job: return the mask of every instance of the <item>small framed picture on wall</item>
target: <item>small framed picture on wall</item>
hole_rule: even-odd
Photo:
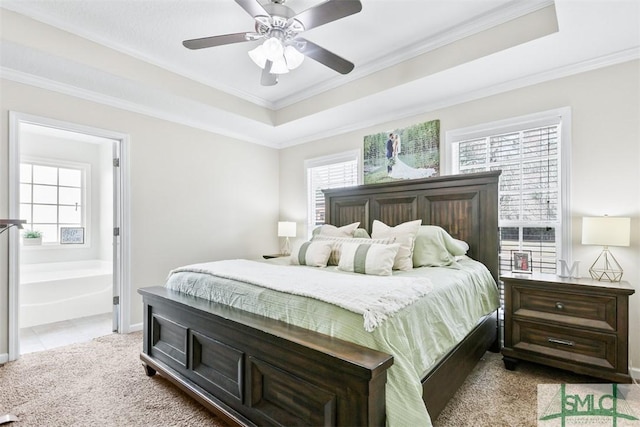
[[[84,227],[60,227],[60,244],[84,244]]]
[[[511,251],[512,255],[512,271],[516,273],[532,273],[532,264],[531,251]]]

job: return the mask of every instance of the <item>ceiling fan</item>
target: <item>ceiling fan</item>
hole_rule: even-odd
[[[268,4],[263,5],[256,0],[234,0],[255,19],[255,31],[207,37],[183,41],[183,45],[190,49],[200,49],[223,45],[264,39],[264,42],[254,49],[248,52],[252,60],[262,69],[261,84],[269,87],[278,83],[278,76],[298,67],[307,56],[328,67],[342,74],[346,74],[353,70],[354,64],[300,36],[300,33],[359,12],[363,9],[360,0],[328,0],[296,14],[292,9],[284,5],[285,0],[273,0]]]

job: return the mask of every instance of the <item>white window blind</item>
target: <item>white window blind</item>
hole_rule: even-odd
[[[512,251],[531,251],[533,271],[555,273],[558,259],[561,252],[562,228],[560,170],[560,154],[561,124],[559,123],[512,131],[459,141],[453,144],[455,164],[454,169],[461,173],[468,173],[493,170],[503,170],[500,177],[499,196],[500,271],[511,271]]]
[[[311,160],[306,162],[308,190],[308,227],[309,233],[317,226],[325,223],[325,203],[323,189],[341,188],[358,184],[359,177],[358,162],[359,152],[350,152],[343,155]]]

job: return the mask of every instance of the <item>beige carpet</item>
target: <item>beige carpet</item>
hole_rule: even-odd
[[[18,416],[19,421],[10,426],[214,426],[226,426],[223,422],[204,409],[159,375],[150,378],[145,375],[139,357],[141,346],[141,332],[127,335],[112,335],[96,339],[88,343],[72,345],[39,353],[26,354],[17,361],[0,366],[0,415],[10,412]],[[487,353],[435,423],[436,427],[453,426],[536,426],[536,387],[538,383],[589,382],[588,378],[532,364],[522,363],[515,372],[505,371],[499,354]]]
[[[227,426],[221,421],[159,375],[150,378],[145,375],[139,356],[142,346],[141,332],[125,335],[111,335],[95,339],[89,343],[77,344],[41,352],[23,355],[20,359],[0,367],[0,415],[9,411],[19,418],[19,422],[8,425],[17,427],[92,426]]]
[[[520,362],[515,371],[509,371],[504,368],[501,354],[487,352],[448,404],[434,423],[434,427],[492,426],[507,427],[537,426],[537,384],[582,383],[597,383],[602,381],[590,377],[527,362]]]

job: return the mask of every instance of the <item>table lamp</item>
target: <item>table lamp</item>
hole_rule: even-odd
[[[623,274],[623,270],[608,248],[610,246],[630,246],[630,218],[624,217],[614,217],[605,216],[601,217],[584,217],[582,225],[582,245],[598,245],[603,246],[603,250],[589,270],[591,277],[596,280],[600,281],[607,280],[611,282],[619,282]]]
[[[291,251],[290,242],[289,238],[296,236],[296,222],[280,221],[278,224],[278,237],[285,237],[284,243],[282,247],[282,255],[290,255]]]

